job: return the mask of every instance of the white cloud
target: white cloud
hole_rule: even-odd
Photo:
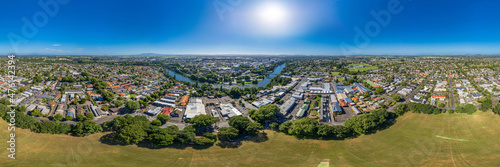
[[[61,46],[61,44],[52,44],[52,46],[57,46],[55,47],[60,46]]]
[[[43,50],[47,51],[58,52],[63,52],[63,50],[54,49],[50,48],[46,48]]]

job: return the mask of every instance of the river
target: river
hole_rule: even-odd
[[[228,89],[232,87],[236,86],[240,88],[261,87],[265,87],[271,80],[273,78],[277,75],[280,74],[284,67],[285,67],[286,63],[284,63],[275,68],[273,72],[268,77],[263,80],[260,81],[256,84],[235,85],[220,84],[213,84],[211,85],[215,88],[219,88],[222,85],[222,87]],[[175,77],[177,80],[182,81],[188,82],[192,84],[195,84],[196,82],[186,77],[176,73],[167,69],[168,74]],[[199,83],[200,85],[202,84],[200,83]]]

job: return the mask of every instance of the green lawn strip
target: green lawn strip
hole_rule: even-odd
[[[316,167],[329,167],[329,162],[322,162]]]
[[[452,140],[459,141],[469,141],[465,139],[460,139],[445,137],[437,135],[436,135],[436,137],[444,139]]]

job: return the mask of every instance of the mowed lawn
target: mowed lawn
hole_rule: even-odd
[[[378,66],[366,66],[368,67],[356,68],[348,68],[349,71],[366,71],[376,69],[378,69]]]
[[[63,135],[38,134],[23,130],[17,130],[17,160],[12,160],[7,158],[8,151],[4,148],[0,149],[0,166],[162,166],[181,167],[185,166],[232,167],[255,166],[276,167],[293,166],[316,167],[322,162],[329,162],[329,166],[500,166],[500,116],[489,113],[479,112],[473,115],[457,114],[426,115],[409,113],[398,119],[395,125],[371,135],[365,135],[355,139],[349,139],[344,141],[302,140],[271,131],[267,131],[269,140],[261,143],[245,142],[238,148],[221,148],[217,145],[207,149],[195,149],[191,147],[179,148],[150,149],[133,145],[129,146],[109,145],[100,143],[98,139],[105,134],[97,134],[82,138]],[[7,122],[0,120],[0,141],[7,141]],[[436,137],[436,135],[457,139],[464,139],[469,141],[456,141]],[[2,147],[8,147],[5,142]]]

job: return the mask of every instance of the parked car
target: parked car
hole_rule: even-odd
[[[179,117],[179,114],[173,112],[169,114],[171,115],[169,116],[174,117]]]

